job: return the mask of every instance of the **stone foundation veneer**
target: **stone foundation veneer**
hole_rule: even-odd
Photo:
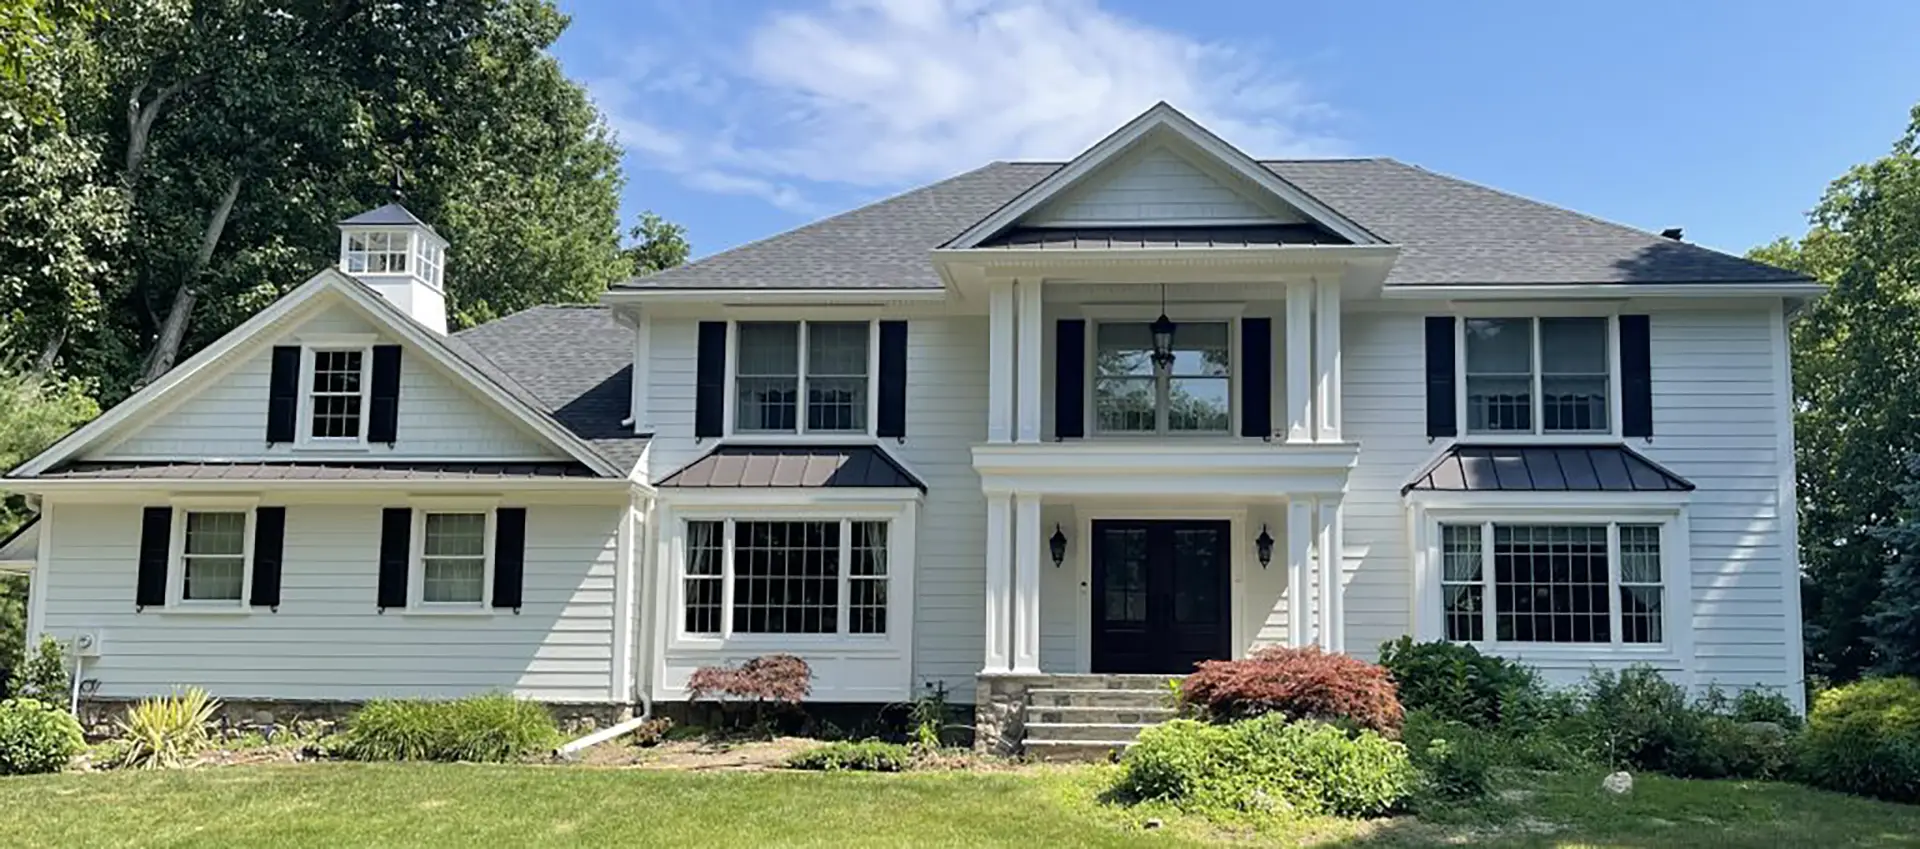
[[[1026,714],[1029,702],[1029,689],[1051,685],[1059,676],[1040,675],[983,674],[976,677],[976,697],[974,723],[974,751],[984,754],[1010,756],[1021,754],[1025,735]]]
[[[303,723],[317,723],[329,727],[336,725],[365,703],[355,701],[222,699],[214,721],[221,729],[240,732],[287,728]],[[567,734],[585,734],[620,722],[638,715],[638,706],[618,703],[568,703],[542,702]],[[111,737],[116,733],[115,723],[138,699],[85,699],[80,703],[79,720],[89,738]]]

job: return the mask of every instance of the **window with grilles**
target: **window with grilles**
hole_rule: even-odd
[[[1557,644],[1661,643],[1665,640],[1661,524],[1440,524],[1440,615],[1446,639],[1463,642]]]
[[[718,636],[769,634],[812,635],[883,635],[887,633],[892,572],[889,523],[885,521],[728,519],[686,522],[686,551],[681,580],[682,631],[691,635]]]

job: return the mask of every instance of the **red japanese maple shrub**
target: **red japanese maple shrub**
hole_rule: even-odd
[[[1389,737],[1397,737],[1404,717],[1393,681],[1384,668],[1341,654],[1324,653],[1319,648],[1264,648],[1246,659],[1203,662],[1182,684],[1181,699],[1216,720],[1235,720],[1276,712],[1294,720],[1313,719],[1377,731]]]
[[[810,694],[811,671],[807,663],[799,657],[785,654],[774,654],[753,658],[737,667],[701,667],[689,677],[687,688],[689,700],[726,699],[796,706]]]

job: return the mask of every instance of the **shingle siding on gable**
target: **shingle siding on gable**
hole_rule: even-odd
[[[1085,178],[1085,183],[1033,212],[1025,222],[1038,226],[1069,222],[1113,222],[1286,220],[1251,199],[1248,191],[1224,183],[1165,147],[1154,147],[1116,162]]]
[[[83,460],[108,460],[125,457],[254,459],[291,458],[313,453],[299,451],[297,444],[266,445],[265,434],[270,376],[271,347],[262,346],[232,371],[201,387],[194,396],[158,415],[119,442],[87,453]],[[355,454],[372,461],[417,458],[499,458],[564,457],[541,439],[512,424],[508,414],[492,408],[416,352],[403,357],[399,406],[398,438],[394,448],[379,445]],[[331,307],[281,337],[286,344],[296,344],[300,334],[372,333],[374,329],[348,307]]]

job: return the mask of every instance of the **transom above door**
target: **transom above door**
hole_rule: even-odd
[[[1230,658],[1230,522],[1222,521],[1162,520],[1097,520],[1092,523],[1092,624],[1091,671],[1096,673],[1185,674],[1200,660]]]

